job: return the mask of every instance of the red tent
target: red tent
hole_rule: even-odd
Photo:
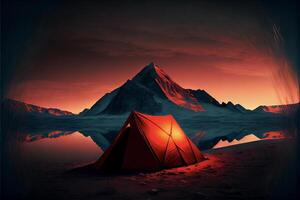
[[[162,116],[154,116],[133,112],[129,117],[122,128],[114,141],[107,150],[96,163],[96,167],[104,170],[115,171],[148,171],[159,170],[165,168],[169,168],[194,164],[205,159],[198,149],[186,135],[175,120],[172,115]]]

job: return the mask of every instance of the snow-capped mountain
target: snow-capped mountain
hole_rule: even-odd
[[[204,90],[198,90],[186,89],[182,87],[174,81],[164,71],[164,70],[154,63],[150,63],[131,79],[118,88],[100,98],[89,110],[85,110],[81,115],[86,116],[91,116],[103,114],[121,114],[130,112],[134,110],[151,114],[172,113],[177,111],[200,112],[209,112],[210,108],[213,107],[217,109],[224,109],[236,112],[244,112],[245,109],[242,106],[238,105],[221,104]]]

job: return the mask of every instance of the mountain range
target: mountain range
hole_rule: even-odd
[[[241,104],[234,104],[230,101],[227,103],[220,103],[212,96],[204,90],[185,89],[178,84],[159,66],[151,62],[131,79],[127,80],[124,84],[101,97],[91,108],[83,110],[78,116],[87,116],[120,115],[127,114],[133,111],[137,111],[149,114],[181,114],[183,115],[197,113],[211,113],[215,114],[222,113],[248,113],[252,112],[259,113],[281,113],[287,110],[297,108],[299,104],[268,106],[260,106],[252,111],[244,108]],[[73,116],[73,113],[55,108],[46,108],[10,99],[5,99],[2,103],[2,108],[6,114],[23,115],[28,114],[38,116],[53,116],[57,117],[62,116]]]

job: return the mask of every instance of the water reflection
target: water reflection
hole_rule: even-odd
[[[236,139],[236,138],[231,141],[229,141],[225,139],[220,139],[213,147],[213,149],[221,148],[231,146],[236,145],[253,142],[265,140],[272,140],[281,139],[290,138],[294,137],[287,131],[285,130],[281,130],[279,131],[271,131],[260,134],[258,134],[262,136],[260,138],[253,134],[249,134],[245,136],[240,139]]]
[[[226,147],[230,146],[243,144],[253,142],[263,140],[259,138],[253,134],[249,134],[238,140],[239,139],[235,139],[230,142],[228,140],[224,140],[222,139],[214,145],[213,149],[223,148]]]
[[[271,132],[267,132],[263,134],[263,138],[266,139],[279,139],[288,138],[292,137],[292,136],[288,134],[287,135],[288,131],[269,131]]]
[[[49,133],[48,132],[47,136],[39,134],[31,135],[27,135],[21,145],[22,159],[26,161],[30,161],[34,165],[41,165],[45,164],[50,165],[59,165],[68,166],[79,165],[83,163],[93,162],[99,158],[103,152],[101,146],[97,145],[94,141],[90,136],[86,136],[81,133],[77,131],[53,131]]]
[[[56,138],[64,135],[68,135],[74,133],[74,131],[62,131],[56,130],[58,131],[52,131],[48,133],[46,132],[45,134],[41,133],[35,134],[37,133],[33,134],[30,133],[28,135],[27,133],[24,139],[26,142],[30,142],[38,140],[45,138]]]
[[[23,136],[22,147],[22,153],[24,158],[34,162],[47,163],[52,162],[53,164],[57,163],[70,165],[73,164],[78,164],[96,161],[109,146],[118,132],[116,131],[110,131],[105,133],[95,130],[67,131],[60,131],[56,130],[51,132],[43,131],[35,131],[28,133]],[[199,131],[191,136],[191,138],[198,146],[202,150],[217,148],[239,144],[256,141],[263,139],[277,139],[289,137],[287,131],[278,130],[274,131],[274,130],[267,131],[263,129],[250,134],[247,130],[237,131],[226,134],[226,130],[224,131],[225,135],[213,137],[214,132],[207,131]],[[204,138],[205,135],[213,135],[208,139]]]
[[[197,137],[196,136],[198,147],[202,150],[207,150],[212,148],[220,142],[224,142],[225,143],[220,146],[226,145],[225,146],[239,143],[239,141],[247,141],[248,138],[246,136],[254,135],[257,138],[266,140],[267,139],[275,139],[292,138],[293,136],[293,132],[277,129],[261,129],[263,130],[257,129],[258,130],[245,129],[243,130],[230,132],[225,130],[221,130],[223,131],[223,133],[215,134],[215,137],[212,136],[208,138],[204,138],[203,135],[201,138]],[[206,134],[213,135],[212,133],[206,132],[205,131],[204,135]],[[251,138],[254,139],[254,137]]]

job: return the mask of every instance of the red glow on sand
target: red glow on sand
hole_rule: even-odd
[[[185,181],[183,181],[183,177],[187,178],[188,177],[203,176],[203,174],[206,174],[215,173],[217,170],[219,174],[223,172],[224,162],[220,159],[219,155],[207,154],[203,155],[205,156],[206,160],[202,161],[202,162],[187,166],[168,169],[165,169],[157,172],[146,174],[143,177],[145,181],[149,181],[156,180],[166,179],[166,177],[173,182],[177,182],[181,183]]]

